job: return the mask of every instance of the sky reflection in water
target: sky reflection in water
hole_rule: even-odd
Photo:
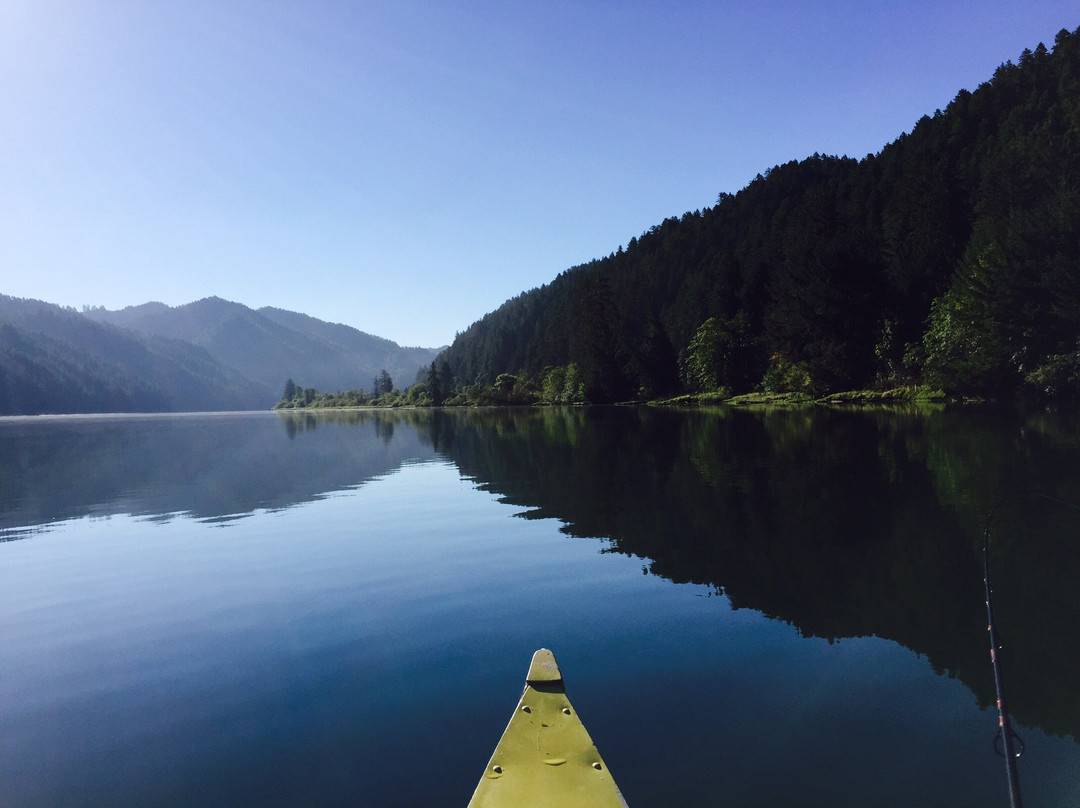
[[[995,721],[960,680],[935,674],[927,660],[889,640],[804,638],[794,626],[731,605],[709,585],[672,583],[642,571],[649,560],[610,551],[609,539],[571,537],[556,518],[526,518],[479,469],[462,459],[467,437],[437,453],[425,430],[400,421],[390,434],[369,419],[288,433],[274,416],[203,423],[214,443],[233,449],[231,459],[201,460],[184,428],[170,419],[115,432],[121,446],[161,447],[179,463],[220,481],[213,502],[265,502],[243,519],[218,520],[194,481],[178,496],[170,476],[140,481],[145,495],[133,495],[123,474],[114,479],[102,516],[70,489],[46,532],[0,544],[0,804],[6,805],[356,805],[464,805],[516,699],[530,654],[540,645],[555,649],[568,680],[569,692],[632,806],[713,804],[958,805],[1002,802],[1004,774],[989,748]],[[1031,805],[1065,804],[1077,795],[1078,745],[1028,729],[1021,773]],[[311,479],[278,481],[262,492],[249,478],[287,477],[291,467],[336,484],[310,492]],[[163,461],[114,450],[123,467],[157,468]],[[38,490],[23,488],[18,509],[47,510]],[[168,519],[147,511],[146,502],[165,503]],[[107,466],[107,452],[84,462]],[[539,443],[532,463],[546,463]]]

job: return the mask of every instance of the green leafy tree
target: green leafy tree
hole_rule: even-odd
[[[989,293],[993,285],[992,280],[995,248],[991,244],[975,258],[966,278],[959,280],[955,287],[933,301],[923,342],[926,357],[924,373],[927,384],[950,392],[987,393],[1008,386],[1010,345],[996,317]]]
[[[1044,362],[1026,375],[1025,379],[1026,383],[1042,394],[1055,398],[1080,399],[1080,339],[1078,339],[1075,350],[1069,353],[1052,355],[1046,358]]]
[[[766,393],[774,394],[781,393],[800,393],[812,395],[816,392],[810,372],[805,362],[797,361],[792,361],[780,355],[774,355],[771,359],[763,380],[763,388]]]
[[[561,403],[570,403],[579,404],[585,402],[585,398],[584,381],[576,365],[572,363],[566,367],[566,371]]]
[[[541,401],[548,404],[564,403],[562,399],[566,378],[566,367],[547,367],[542,375],[541,388]]]
[[[566,366],[552,367],[546,368],[541,378],[540,391],[540,400],[547,404],[577,404],[584,403],[584,384],[574,363]]]
[[[687,388],[696,391],[712,391],[720,389],[723,372],[722,361],[724,334],[718,319],[710,317],[698,328],[687,347],[683,357],[682,366],[684,382]]]
[[[688,389],[703,392],[719,390],[724,387],[735,393],[747,392],[753,388],[763,372],[763,364],[760,360],[759,342],[752,334],[748,316],[742,312],[725,322],[713,317],[708,319],[698,328],[687,347],[682,358],[682,371],[684,382]]]

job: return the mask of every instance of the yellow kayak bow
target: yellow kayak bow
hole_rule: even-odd
[[[467,808],[626,808],[626,804],[589,734],[566,696],[562,676],[553,653],[547,649],[539,649],[533,655],[522,696],[469,803]]]

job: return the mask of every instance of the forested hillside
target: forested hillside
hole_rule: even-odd
[[[376,376],[396,371],[407,384],[434,358],[437,349],[405,348],[346,326],[326,323],[302,314],[269,308],[258,311],[214,297],[176,308],[155,302],[118,311],[87,309],[81,312],[49,303],[0,295],[0,415],[55,413],[115,412],[209,411],[269,408],[280,396],[286,381],[294,377],[330,390],[368,387]]]
[[[438,349],[404,348],[389,340],[370,335],[348,326],[328,323],[306,315],[269,307],[255,310],[238,303],[210,297],[182,306],[170,307],[160,303],[150,303],[114,311],[97,308],[86,311],[87,316],[147,334],[154,334],[183,340],[203,348],[217,361],[276,393],[261,403],[268,408],[276,400],[286,379],[292,378],[304,385],[330,391],[369,386],[372,379],[385,370],[405,384],[412,384],[419,371],[430,363]]]
[[[214,361],[205,350],[181,341],[157,336],[142,336],[114,326],[93,321],[74,310],[39,301],[18,299],[0,295],[0,415],[51,413],[220,410],[264,407],[272,392]]]
[[[863,159],[817,155],[767,170],[737,194],[721,194],[715,206],[664,221],[608,257],[568,270],[547,285],[519,295],[465,330],[444,354],[458,384],[493,384],[501,373],[527,378],[551,400],[609,401],[695,390],[824,392],[923,383],[955,393],[994,395],[1029,391],[1076,398],[1080,392],[1080,31],[1059,32],[1052,51],[1042,45],[1003,65],[975,92],[961,91],[946,109],[920,119],[910,133]]]

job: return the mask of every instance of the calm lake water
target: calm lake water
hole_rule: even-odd
[[[1018,764],[1027,807],[1080,805],[1080,517],[1067,503],[1080,503],[1080,423],[1072,416],[964,411],[675,412],[616,408],[449,412],[359,412],[324,415],[243,414],[0,419],[0,806],[465,806],[516,701],[533,650],[552,647],[566,676],[568,692],[632,808],[651,806],[1007,806],[1004,764],[992,751],[996,719],[982,595],[981,538],[990,510],[995,595],[1013,717],[1028,750]]]

